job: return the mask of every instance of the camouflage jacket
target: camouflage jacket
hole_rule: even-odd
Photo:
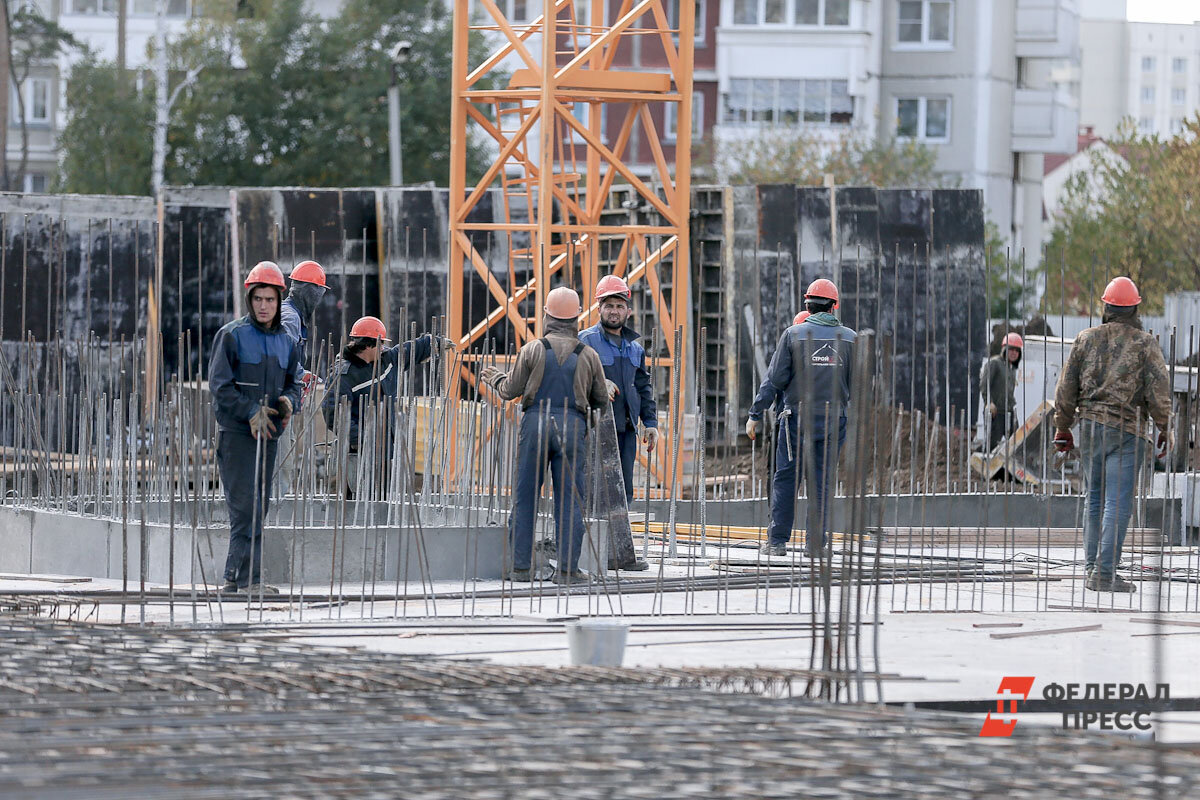
[[[1057,385],[1055,396],[1055,427],[1060,430],[1070,429],[1078,418],[1090,419],[1149,439],[1144,420],[1149,416],[1161,431],[1166,429],[1171,407],[1170,383],[1165,362],[1156,340],[1149,334],[1123,321],[1112,321],[1082,331],[1075,341]]]
[[[981,373],[980,391],[985,403],[994,403],[1001,412],[1012,412],[1016,407],[1015,390],[1017,383],[1017,366],[1008,361],[1004,352],[987,360]]]

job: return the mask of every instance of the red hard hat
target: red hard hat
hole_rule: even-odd
[[[1023,349],[1023,340],[1021,336],[1014,332],[1009,332],[1004,338],[1002,342],[1002,346],[1007,347],[1011,347],[1017,349]]]
[[[811,315],[811,311],[803,310],[795,316],[793,324],[799,324],[803,322]]]
[[[557,287],[547,294],[544,311],[553,318],[565,320],[573,319],[579,316],[582,312],[578,293],[568,287]]]
[[[834,309],[838,304],[838,292],[837,288],[832,281],[822,278],[812,282],[804,296],[810,298],[830,300],[834,300]]]
[[[1109,282],[1102,296],[1103,302],[1109,305],[1126,307],[1139,305],[1142,299],[1136,286],[1130,278],[1124,276],[1115,278]]]
[[[314,261],[310,260],[306,260],[296,265],[289,276],[292,281],[296,281],[305,282],[317,285],[321,287],[327,287],[325,273],[321,265]]]
[[[385,325],[379,318],[372,316],[364,316],[356,321],[353,325],[350,332],[351,337],[373,338],[385,341],[389,341]]]
[[[619,296],[624,297],[627,301],[631,299],[631,290],[625,281],[621,277],[614,275],[607,275],[600,279],[597,285],[595,295],[595,299],[598,303],[607,297],[614,296]]]
[[[272,261],[261,261],[254,266],[246,277],[244,285],[247,289],[256,284],[263,284],[275,286],[281,289],[287,288],[280,268]]]

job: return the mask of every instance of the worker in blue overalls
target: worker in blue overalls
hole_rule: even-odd
[[[325,272],[319,263],[307,259],[296,265],[289,275],[290,289],[280,308],[281,324],[298,349],[303,381],[302,399],[307,400],[315,382],[315,375],[307,368],[311,367],[307,345],[309,337],[308,323],[327,291]],[[297,426],[289,425],[278,435],[279,463],[275,471],[276,493],[280,496],[291,493],[296,461]]]
[[[598,281],[595,298],[598,305],[600,321],[579,333],[579,339],[597,352],[604,370],[609,399],[613,406],[613,416],[627,503],[632,502],[634,464],[638,440],[638,422],[642,423],[644,429],[641,439],[648,453],[654,450],[659,436],[656,404],[646,363],[645,351],[638,333],[627,324],[633,312],[630,306],[631,290],[621,277],[609,274]],[[610,565],[614,568],[637,571],[648,569],[648,564],[641,558],[627,563]]]
[[[509,524],[511,563],[506,579],[525,582],[533,580],[532,556],[537,504],[548,466],[552,478],[558,561],[552,580],[566,584],[586,580],[586,576],[578,567],[584,535],[583,512],[586,488],[588,413],[605,408],[609,401],[602,365],[596,351],[579,341],[577,320],[582,310],[577,292],[561,286],[546,294],[544,336],[521,347],[511,374],[492,366],[483,368],[479,377],[505,401],[520,397],[523,411],[519,435],[514,505]]]
[[[843,325],[834,313],[838,304],[838,288],[828,279],[818,279],[809,286],[804,303],[811,316],[784,331],[749,413],[745,431],[750,439],[756,440],[764,411],[781,395],[784,407],[779,416],[775,468],[771,492],[771,522],[761,552],[768,555],[786,556],[795,516],[797,460],[802,458],[809,503],[806,523],[805,554],[817,558],[825,551],[829,486],[835,484],[830,472],[836,469],[838,453],[846,434],[846,412],[850,399],[850,381],[855,331]]]
[[[301,406],[301,370],[298,349],[281,325],[280,308],[285,285],[282,273],[273,262],[261,262],[252,269],[245,281],[248,314],[221,327],[213,342],[209,367],[209,383],[218,430],[217,461],[230,519],[230,539],[222,591],[277,592],[261,583],[263,522],[269,507],[278,433]]]

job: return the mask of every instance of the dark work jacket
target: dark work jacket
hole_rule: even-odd
[[[212,346],[209,368],[209,387],[213,400],[215,417],[220,429],[250,435],[249,419],[256,413],[263,402],[278,408],[278,397],[285,396],[290,400],[294,413],[300,412],[302,371],[296,346],[279,323],[269,329],[259,325],[248,315],[224,325],[217,333]]]
[[[580,332],[578,339],[598,353],[607,380],[613,381],[621,392],[613,402],[614,421],[619,432],[641,420],[647,428],[658,427],[656,403],[651,386],[651,378],[646,366],[645,352],[638,333],[626,326],[621,329],[621,346],[613,343],[601,324],[597,324]]]
[[[789,327],[781,337],[749,414],[751,419],[761,419],[763,413],[778,397],[782,397],[785,408],[796,414],[802,403],[809,403],[814,417],[824,418],[827,407],[834,417],[844,416],[850,401],[850,382],[853,365],[852,357],[856,331],[841,325],[825,325],[813,322],[811,317],[803,323]]]
[[[306,321],[297,308],[293,300],[289,297],[283,301],[280,308],[281,324],[293,341],[297,343],[299,357],[302,365],[307,362],[307,352],[308,330]]]
[[[347,397],[349,402],[349,429],[346,433],[349,437],[352,448],[358,448],[360,415],[367,403],[376,402],[386,409],[389,417],[394,409],[394,402],[399,394],[399,374],[413,366],[429,360],[432,349],[432,337],[427,335],[381,350],[377,362],[369,363],[352,354],[344,353],[335,365],[329,387],[322,404],[322,411],[329,430],[335,429],[338,405]]]

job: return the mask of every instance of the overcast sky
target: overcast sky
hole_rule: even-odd
[[[1190,23],[1200,18],[1200,3],[1196,0],[1128,0],[1127,10],[1129,19],[1136,21],[1186,23]]]

